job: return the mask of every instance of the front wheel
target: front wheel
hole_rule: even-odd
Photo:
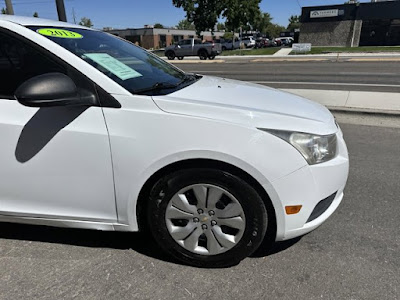
[[[174,60],[176,56],[174,52],[172,51],[168,51],[166,54],[166,55],[169,61],[170,60]]]
[[[255,251],[263,240],[267,227],[267,214],[265,206],[261,198],[255,190],[242,179],[228,172],[214,169],[201,168],[178,171],[159,180],[154,186],[151,192],[147,213],[149,227],[158,244],[167,252],[176,259],[187,264],[199,267],[224,267],[234,265]]]
[[[216,56],[210,56],[208,57],[210,60],[214,60]]]
[[[183,60],[184,57],[182,56],[178,56],[178,60]]]

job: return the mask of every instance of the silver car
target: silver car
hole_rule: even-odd
[[[208,58],[212,60],[213,59],[222,52],[221,44],[212,42],[206,42],[204,43],[199,39],[190,38],[192,39],[184,39],[175,44],[165,48],[165,56],[170,60],[174,60],[176,56],[180,60],[187,56],[199,56],[200,59],[205,60]]]

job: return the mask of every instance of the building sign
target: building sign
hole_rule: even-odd
[[[310,14],[310,18],[320,18],[333,17],[337,17],[339,14],[339,10],[337,9],[331,9],[329,10],[321,10],[311,11]]]
[[[296,43],[292,45],[292,51],[297,52],[307,52],[311,51],[311,43],[305,43],[299,44],[301,43]]]

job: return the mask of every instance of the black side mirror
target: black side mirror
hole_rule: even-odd
[[[74,82],[67,76],[61,73],[48,73],[34,77],[26,81],[19,86],[15,92],[15,98],[23,105],[31,107],[71,106],[90,106],[96,104],[96,97],[91,93],[85,91],[85,93],[79,92]]]

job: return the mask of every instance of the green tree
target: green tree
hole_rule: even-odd
[[[232,32],[225,32],[225,35],[224,33],[223,37],[225,40],[229,40],[233,39],[234,33]]]
[[[33,17],[34,17],[38,18],[39,16],[37,12],[34,12]]]
[[[286,31],[286,28],[283,26],[276,24],[270,23],[265,29],[265,33],[271,38],[276,38],[280,36],[280,33]]]
[[[265,33],[268,26],[272,24],[272,18],[269,13],[261,13],[256,16],[256,17],[253,24],[253,30],[258,31],[262,33]]]
[[[195,25],[197,34],[199,35],[201,31],[205,31],[209,30],[213,31],[219,17],[222,17],[226,19],[225,25],[227,30],[232,31],[237,30],[242,26],[251,25],[254,19],[260,12],[259,3],[260,5],[261,0],[172,0],[173,5],[179,8],[183,8],[186,13],[186,19]]]
[[[300,16],[296,15],[291,15],[289,19],[288,18],[289,24],[287,28],[288,31],[294,31],[294,29],[296,29],[300,28],[301,23],[300,22]]]
[[[164,28],[164,26],[160,23],[156,23],[155,25],[154,23],[154,28]]]
[[[226,30],[226,27],[224,23],[218,22],[217,26],[217,30],[219,31],[223,31]]]
[[[7,10],[4,8],[1,9],[1,14],[7,14]]]
[[[261,13],[259,6],[261,0],[226,0],[220,2],[225,2],[225,7],[223,10],[221,15],[226,19],[226,26],[229,31],[238,31],[240,27],[244,27],[245,30],[252,29],[254,30],[254,24],[256,19]]]
[[[90,18],[84,17],[82,17],[80,23],[79,21],[79,25],[89,27],[89,28],[93,27],[93,24]]]
[[[189,30],[195,30],[195,28],[194,24],[185,19],[183,20],[181,20],[176,27],[178,28],[176,29]]]

